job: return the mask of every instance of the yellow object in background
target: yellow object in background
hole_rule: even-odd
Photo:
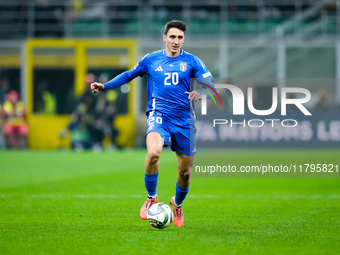
[[[42,95],[44,102],[44,107],[42,108],[40,113],[45,114],[55,114],[56,112],[56,100],[55,98],[50,92],[46,91],[44,92],[43,93],[43,97]]]
[[[48,39],[31,39],[26,42],[26,53],[27,57],[26,68],[27,77],[26,81],[27,121],[30,131],[28,138],[28,145],[30,149],[56,149],[61,145],[59,134],[67,125],[70,119],[71,115],[43,114],[34,114],[33,109],[33,72],[36,67],[46,67],[49,63],[53,63],[53,68],[64,68],[63,63],[74,70],[74,96],[76,97],[82,94],[85,88],[84,83],[88,68],[98,69],[105,68],[111,69],[116,67],[130,69],[135,65],[136,59],[136,41],[123,39],[119,40],[114,40],[68,39],[62,40],[58,39],[54,40]],[[118,145],[124,147],[130,147],[134,146],[135,137],[136,101],[136,86],[132,86],[136,81],[131,81],[131,89],[128,95],[128,113],[118,115],[114,122],[114,126],[119,132],[116,140]],[[96,59],[96,55],[88,53],[90,49],[112,49],[114,48],[126,49],[126,53],[120,55],[114,54],[107,54],[102,57],[100,61],[91,61]],[[52,51],[48,54],[37,54],[37,49],[73,49],[72,54],[60,56]],[[113,103],[117,98],[117,92],[113,91],[107,91],[107,99]],[[53,100],[49,97],[46,98],[50,101],[48,108],[50,111],[54,108]],[[121,61],[127,57],[128,61]]]
[[[112,90],[111,90],[105,95],[107,96],[107,100],[110,102],[115,102],[118,96],[116,91]]]
[[[72,0],[72,6],[74,11],[79,11],[83,10],[83,4],[82,0]]]

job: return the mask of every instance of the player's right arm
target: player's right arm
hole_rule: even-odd
[[[104,83],[95,82],[90,85],[92,93],[97,93],[104,90],[111,88],[117,87],[125,84],[129,82],[135,78],[139,76],[143,76],[147,71],[146,59],[145,57],[137,63],[133,68],[120,74],[111,80],[106,83],[102,84]]]
[[[98,92],[103,90],[104,88],[104,84],[97,82],[95,82],[90,85],[90,86],[92,93],[98,93]]]

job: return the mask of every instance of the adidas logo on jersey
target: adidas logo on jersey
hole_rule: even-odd
[[[154,70],[156,71],[163,71],[162,67],[160,65],[159,67]]]

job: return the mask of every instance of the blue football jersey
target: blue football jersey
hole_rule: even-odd
[[[148,83],[148,99],[146,113],[152,110],[156,110],[166,114],[178,116],[178,114],[187,112],[188,114],[193,111],[194,108],[190,106],[190,101],[187,94],[184,92],[190,92],[192,89],[194,78],[206,78],[212,80],[212,75],[202,61],[195,56],[182,50],[177,57],[170,57],[166,55],[165,50],[161,50],[146,55],[144,58],[139,61],[133,69],[134,75],[142,76],[145,74],[149,74]]]
[[[148,99],[146,112],[148,117],[148,125],[147,134],[150,132],[157,132],[162,135],[166,146],[170,137],[172,141],[171,149],[188,155],[192,155],[196,154],[196,146],[195,139],[196,129],[195,125],[194,102],[190,103],[188,96],[185,92],[192,92],[196,80],[206,91],[209,86],[214,87],[212,75],[202,61],[195,56],[182,50],[177,57],[170,57],[166,55],[165,50],[161,50],[146,55],[131,69],[122,73],[106,83],[104,83],[104,90],[122,85],[130,81],[139,76],[149,75],[148,82]]]
[[[155,110],[176,118],[180,116],[188,119],[190,114],[190,119],[194,119],[194,103],[190,104],[190,100],[185,92],[189,92],[193,90],[194,81],[198,80],[202,87],[207,88],[201,83],[206,83],[213,87],[213,77],[202,61],[195,56],[182,50],[177,57],[170,57],[166,55],[165,50],[160,50],[146,55],[131,69],[117,76],[108,82],[104,84],[104,90],[122,85],[139,76],[143,77],[145,74],[149,74],[148,83],[148,99],[146,113]]]

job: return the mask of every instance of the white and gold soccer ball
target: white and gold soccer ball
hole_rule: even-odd
[[[173,219],[173,214],[172,210],[169,205],[168,205],[164,203],[156,203],[149,208],[147,215],[147,220],[149,221],[150,225],[156,228],[164,228],[168,227],[171,223]]]

